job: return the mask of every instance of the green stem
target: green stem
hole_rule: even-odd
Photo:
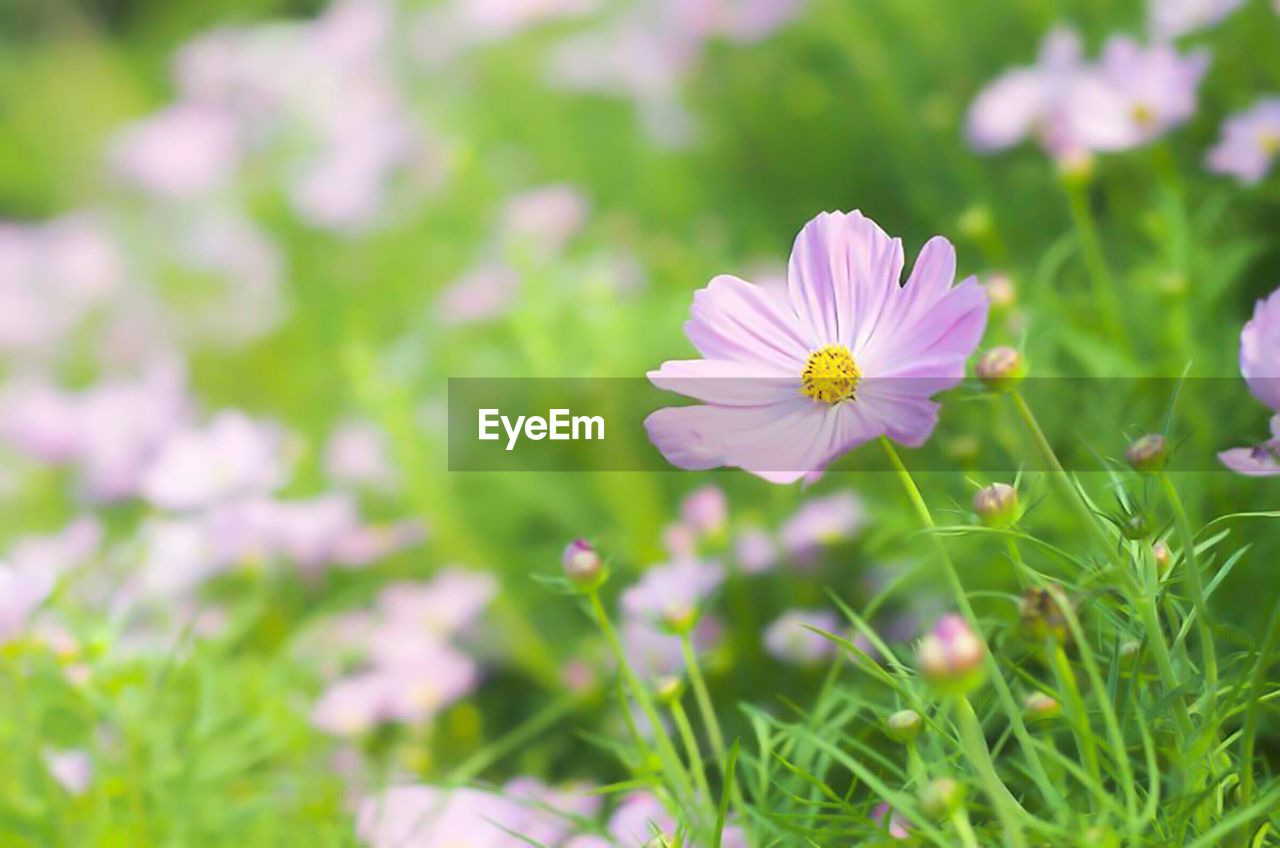
[[[1195,538],[1184,506],[1175,486],[1167,473],[1161,472],[1159,476],[1163,490],[1173,512],[1183,548],[1183,574],[1186,587],[1196,613],[1197,632],[1201,643],[1206,684],[1211,707],[1218,679],[1218,668],[1214,638],[1209,620],[1201,571],[1195,545]]]
[[[1065,697],[1068,715],[1080,754],[1087,773],[1096,786],[1102,787],[1102,781],[1097,752],[1097,747],[1083,699],[1081,695],[1074,672],[1061,644],[1055,640],[1050,639],[1045,647],[1054,674]]]
[[[677,799],[683,809],[688,810],[696,809],[693,785],[685,770],[673,743],[655,708],[650,694],[637,678],[631,668],[620,640],[610,621],[597,591],[592,591],[587,595],[591,609],[597,623],[617,661],[619,672],[632,696],[649,723],[664,767],[677,787]]]
[[[1111,274],[1104,256],[1083,182],[1068,179],[1064,185],[1070,210],[1080,244],[1084,262],[1091,284],[1093,297],[1105,331],[1117,348],[1126,351],[1131,347],[1120,319],[1121,313]]]
[[[1156,664],[1163,685],[1167,691],[1171,693],[1177,690],[1179,684],[1159,620],[1158,612],[1154,596],[1144,593],[1134,604],[1138,609]],[[1186,711],[1180,705],[1171,710],[1178,728],[1183,746],[1189,743],[1195,732]]]
[[[705,773],[705,767],[696,738],[686,713],[678,698],[671,701],[670,709],[673,719],[683,743],[693,776],[699,791],[709,804],[713,797]]]
[[[961,805],[950,815],[952,823],[960,837],[963,848],[980,848],[978,841],[974,832],[965,806]]]
[[[1255,783],[1254,771],[1256,764],[1254,756],[1258,726],[1261,712],[1260,708],[1262,692],[1266,677],[1266,672],[1280,646],[1280,601],[1273,608],[1258,659],[1253,669],[1241,739],[1241,780],[1239,794],[1239,808],[1247,808],[1252,800]]]
[[[961,740],[966,756],[978,774],[979,779],[1000,820],[1006,845],[1012,848],[1026,848],[1026,841],[1019,815],[1021,807],[998,776],[991,758],[980,723],[966,696],[958,696],[955,700]]]
[[[1002,706],[1009,719],[1014,734],[1031,768],[1032,775],[1042,793],[1055,809],[1062,809],[1063,798],[1048,776],[1021,715],[1020,710],[982,633],[950,555],[940,538],[932,532],[928,532],[955,601],[963,616],[983,644],[984,661]],[[883,435],[879,440],[921,522],[928,531],[932,531],[936,526],[926,502],[909,471],[902,462],[891,442]]]
[[[519,725],[492,743],[477,751],[451,771],[448,777],[448,783],[459,784],[468,782],[494,763],[523,746],[580,705],[591,693],[573,692],[556,699]]]
[[[694,648],[689,633],[681,633],[681,647],[690,681],[701,716],[709,737],[713,751],[723,771],[726,755],[726,748],[723,735]]]

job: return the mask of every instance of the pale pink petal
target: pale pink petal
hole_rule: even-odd
[[[686,335],[705,358],[739,361],[771,369],[789,369],[797,376],[814,345],[800,321],[768,290],[731,276],[721,275],[711,280],[707,287],[695,293],[690,319],[685,326]]]
[[[648,379],[658,388],[711,403],[733,406],[756,406],[790,400],[801,395],[799,373],[764,366],[716,359],[666,361],[658,370],[647,372]]]

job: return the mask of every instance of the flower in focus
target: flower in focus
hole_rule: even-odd
[[[957,384],[985,326],[988,299],[973,277],[955,287],[955,253],[949,241],[935,237],[926,244],[904,288],[900,283],[903,261],[902,245],[859,212],[818,215],[798,236],[790,259],[786,299],[736,277],[720,276],[696,294],[685,332],[704,359],[667,362],[648,375],[655,386],[704,401],[706,405],[666,408],[652,413],[644,422],[650,438],[671,464],[691,470],[734,465],[776,483],[789,483],[819,471],[847,451],[883,435],[911,447],[925,443],[937,423],[938,405],[930,397]]]
[[[1154,38],[1164,40],[1176,38],[1217,24],[1241,6],[1244,0],[1149,0],[1148,5],[1149,30]]]
[[[798,665],[813,665],[835,656],[837,644],[814,629],[836,634],[840,625],[836,614],[828,610],[790,610],[774,621],[765,629],[763,639],[766,649],[770,655],[783,662]]]
[[[1250,108],[1227,119],[1222,128],[1220,141],[1207,153],[1206,162],[1209,171],[1233,175],[1246,184],[1256,184],[1266,176],[1280,151],[1280,97],[1271,96],[1261,99]]]
[[[1252,394],[1276,413],[1271,422],[1271,438],[1253,447],[1234,448],[1219,453],[1219,458],[1228,468],[1241,474],[1252,476],[1268,476],[1280,474],[1280,288],[1256,304],[1254,315],[1242,330],[1239,360],[1241,372]]]
[[[1100,60],[1075,81],[1068,96],[1068,117],[1072,136],[1088,149],[1099,151],[1122,151],[1147,144],[1189,119],[1195,112],[1197,90],[1211,60],[1205,50],[1196,50],[1184,55],[1170,44],[1157,44],[1145,47],[1125,36],[1114,36],[1105,44]]]
[[[866,510],[861,500],[852,492],[840,492],[827,496],[811,499],[802,504],[790,518],[780,527],[779,534],[783,548],[791,555],[802,558],[809,557],[822,547],[832,545],[855,535],[866,523]]]
[[[1056,157],[1068,155],[1077,147],[1070,133],[1065,113],[1066,93],[1083,69],[1080,39],[1075,31],[1065,27],[1052,29],[1042,42],[1036,64],[1007,71],[983,89],[969,108],[966,121],[966,134],[971,146],[980,151],[995,151],[1011,147],[1030,137],[1035,138],[1045,150]]]

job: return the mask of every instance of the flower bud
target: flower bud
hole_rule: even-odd
[[[1054,718],[1061,714],[1061,704],[1054,698],[1040,691],[1034,691],[1026,697],[1024,704],[1028,717],[1032,719],[1043,720]]]
[[[986,351],[980,358],[976,367],[977,376],[989,388],[996,391],[1004,391],[1014,388],[1025,377],[1024,364],[1022,354],[1013,347],[1001,346]]]
[[[667,629],[676,634],[690,634],[697,624],[698,612],[695,607],[685,604],[672,604],[664,609],[662,615],[662,623]]]
[[[602,559],[594,547],[584,539],[575,539],[566,546],[562,558],[562,563],[566,576],[574,586],[585,591],[594,591],[603,583],[606,576]]]
[[[991,306],[997,310],[1009,308],[1016,304],[1017,300],[1016,288],[1010,276],[1004,273],[997,273],[989,276],[986,281],[984,286]]]
[[[1018,498],[1016,489],[1008,484],[996,483],[978,490],[973,501],[973,508],[982,524],[988,527],[999,528],[1009,527],[1017,518],[1018,508]]]
[[[1167,445],[1165,437],[1159,434],[1147,434],[1140,437],[1129,446],[1125,453],[1126,461],[1137,471],[1147,473],[1160,471],[1164,468],[1167,457]]]
[[[1095,168],[1095,162],[1092,153],[1082,148],[1074,148],[1057,156],[1056,162],[1060,177],[1065,185],[1082,186],[1087,185],[1092,178]]]
[[[1132,662],[1139,654],[1141,650],[1141,643],[1136,640],[1130,640],[1122,643],[1119,648],[1119,654],[1121,658],[1127,662]]]
[[[891,714],[885,721],[887,735],[896,742],[904,743],[914,740],[920,732],[923,726],[923,720],[920,714],[914,710],[904,709]]]
[[[920,792],[920,806],[923,813],[936,821],[948,818],[962,803],[964,793],[962,785],[951,778],[943,777],[931,780]]]
[[[1030,636],[1037,641],[1050,639],[1063,644],[1068,644],[1072,641],[1065,612],[1071,602],[1063,588],[1056,584],[1051,584],[1045,589],[1030,587],[1024,591],[1019,606],[1020,620]]]
[[[655,694],[660,703],[668,705],[676,703],[683,696],[683,682],[681,678],[674,675],[660,677],[655,686]]]
[[[940,687],[955,692],[965,692],[977,686],[981,681],[982,664],[985,656],[985,645],[961,615],[949,614],[941,618],[929,633],[923,637],[917,647],[917,662],[924,676]]]
[[[1152,547],[1152,552],[1159,576],[1164,577],[1169,572],[1172,562],[1172,556],[1171,551],[1167,543],[1162,540],[1157,540]]]

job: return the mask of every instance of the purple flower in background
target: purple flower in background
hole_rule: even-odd
[[[628,662],[640,676],[649,679],[681,673],[685,665],[680,638],[662,629],[649,619],[624,617],[620,627],[621,636]],[[699,620],[690,636],[695,651],[700,654],[712,648],[719,639],[722,631],[721,623],[712,616],[704,615]]]
[[[625,796],[609,819],[608,831],[615,843],[626,848],[639,848],[649,843],[655,832],[671,833],[676,829],[677,823],[674,817],[652,793],[641,791]]]
[[[30,535],[18,539],[10,549],[7,558],[9,563],[17,570],[61,576],[87,561],[97,553],[103,538],[103,528],[101,522],[93,516],[85,515],[74,520],[56,533],[45,535]]]
[[[390,456],[390,447],[385,433],[373,423],[360,420],[347,420],[340,423],[330,434],[324,450],[324,463],[326,476],[332,483],[342,486],[365,487],[384,491],[392,489],[398,484],[398,474]]]
[[[1148,7],[1149,30],[1154,38],[1162,40],[1173,39],[1192,32],[1209,27],[1221,21],[1241,6],[1245,0],[1149,0]]]
[[[1245,111],[1233,115],[1223,124],[1220,141],[1207,153],[1206,164],[1211,172],[1233,175],[1246,184],[1256,184],[1268,173],[1280,151],[1280,97],[1272,96],[1261,99]]]
[[[165,443],[143,476],[142,495],[155,506],[171,510],[188,510],[211,506],[237,498],[270,492],[285,483],[287,469],[284,432],[274,424],[256,421],[237,411],[227,411],[219,414],[206,428],[188,430],[177,434]]]
[[[590,204],[580,192],[570,185],[558,184],[531,189],[508,199],[502,214],[500,230],[505,241],[535,249],[541,253],[554,255],[562,251],[571,238],[583,228],[590,212]]]
[[[205,195],[229,183],[239,165],[241,148],[238,128],[231,115],[217,108],[200,104],[180,102],[119,131],[111,145],[110,166],[123,181],[144,192],[166,200],[186,200]]]
[[[637,583],[624,591],[619,602],[626,616],[651,621],[660,621],[665,616],[698,609],[711,593],[719,587],[724,578],[724,570],[718,563],[706,562],[695,559],[685,559],[649,568]]]
[[[867,519],[865,507],[854,492],[840,492],[827,496],[811,499],[802,504],[782,526],[779,533],[783,548],[792,556],[807,557],[819,549],[854,536],[865,524]]]
[[[1197,90],[1211,60],[1205,50],[1196,50],[1184,55],[1167,43],[1144,47],[1130,37],[1114,36],[1105,45],[1100,60],[1074,83],[1068,96],[1068,112],[1071,135],[1088,149],[1100,151],[1121,151],[1147,144],[1190,118],[1195,112]]]
[[[467,272],[441,292],[435,304],[435,317],[441,323],[447,325],[460,325],[495,319],[505,315],[514,305],[520,289],[520,276],[507,265],[497,263],[481,264]]]
[[[880,803],[872,810],[871,819],[881,831],[886,832],[892,838],[896,840],[906,840],[910,838],[910,823],[885,803]]]
[[[957,384],[984,330],[988,304],[983,288],[971,277],[955,287],[955,254],[950,242],[937,236],[926,244],[904,288],[901,284],[903,246],[858,212],[818,215],[797,237],[789,265],[787,298],[735,277],[721,275],[696,294],[685,332],[704,359],[667,362],[648,376],[656,386],[704,401],[706,405],[666,408],[650,414],[645,423],[650,439],[671,463],[690,470],[735,465],[773,482],[790,483],[825,468],[831,460],[882,435],[909,446],[919,446],[929,438],[937,421],[938,405],[930,397]]]
[[[1057,157],[1068,156],[1077,147],[1068,130],[1065,110],[1066,94],[1083,69],[1080,39],[1075,30],[1057,26],[1042,41],[1036,64],[1011,69],[987,85],[977,96],[969,109],[966,120],[966,135],[971,145],[979,151],[994,151],[1014,146],[1029,137],[1035,138],[1046,151]]]
[[[748,574],[757,574],[769,570],[776,564],[778,556],[778,548],[772,536],[762,528],[755,526],[746,526],[739,530],[734,546],[735,558],[742,571]]]
[[[14,568],[0,561],[0,644],[13,640],[23,632],[33,612],[52,594],[55,584],[54,573]]]
[[[1242,330],[1239,360],[1241,372],[1251,392],[1257,399],[1276,413],[1271,422],[1272,438],[1252,447],[1230,449],[1220,453],[1219,458],[1229,469],[1248,476],[1270,476],[1280,474],[1280,288],[1256,304],[1254,315]]]
[[[460,632],[476,622],[483,611],[496,595],[499,587],[495,578],[487,573],[456,567],[441,570],[429,583],[393,583],[383,589],[378,598],[378,608],[393,626],[411,631],[426,632],[438,636],[449,636]]]
[[[836,654],[837,644],[809,628],[813,628],[838,635],[840,621],[833,611],[825,610],[810,610],[799,609],[787,611],[764,630],[763,641],[766,649],[770,655],[783,662],[798,665],[812,665],[828,659]]]
[[[93,780],[93,767],[92,760],[86,751],[75,749],[63,750],[45,749],[42,754],[42,758],[50,774],[69,794],[77,796],[87,792]]]
[[[699,536],[714,535],[724,530],[728,521],[728,502],[723,490],[717,486],[707,485],[692,492],[684,498],[681,504],[681,522],[695,531]]]

